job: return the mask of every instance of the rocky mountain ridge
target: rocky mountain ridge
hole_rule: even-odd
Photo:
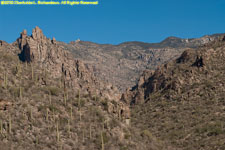
[[[47,47],[52,48],[57,48],[60,53],[62,53],[62,50],[70,51],[75,59],[84,62],[85,66],[93,72],[96,77],[100,80],[102,80],[112,84],[115,87],[119,89],[120,93],[124,92],[128,88],[134,86],[137,82],[140,74],[146,69],[150,69],[155,70],[158,66],[171,60],[177,57],[184,51],[189,48],[195,48],[202,45],[215,40],[223,34],[216,34],[195,39],[183,39],[175,37],[169,37],[161,42],[159,43],[130,42],[125,42],[118,45],[104,44],[99,44],[91,42],[83,41],[79,40],[71,42],[69,44],[62,42],[57,41],[54,37],[51,39],[46,38],[42,33],[41,29],[38,28],[33,30],[32,36],[27,36],[27,31],[22,32],[20,38],[12,44],[17,46],[21,49],[28,47],[31,49],[38,49],[38,53],[34,50],[38,58],[34,58],[38,62],[46,62],[45,58],[48,54],[46,52]],[[51,53],[51,57],[56,60],[57,56]],[[48,64],[49,63],[53,60],[49,60]],[[34,59],[32,58],[25,58],[28,59]],[[44,50],[42,53],[42,49]],[[59,72],[55,73],[58,74]]]
[[[177,90],[178,94],[180,94],[180,89],[177,87],[180,87],[180,84],[188,82],[191,83],[195,83],[200,81],[193,81],[193,77],[191,77],[191,75],[196,71],[194,71],[196,66],[199,70],[208,70],[212,69],[212,64],[214,64],[214,62],[212,63],[208,62],[210,58],[211,60],[215,54],[221,55],[217,57],[220,58],[223,56],[223,51],[219,54],[219,51],[215,51],[213,45],[214,47],[217,43],[219,45],[218,47],[223,44],[224,38],[225,36],[220,36],[219,39],[205,45],[201,47],[197,48],[197,50],[193,49],[189,49],[183,52],[180,57],[165,64],[161,66],[160,66],[155,70],[145,70],[139,79],[139,80],[136,86],[126,91],[132,91],[136,94],[133,95],[132,101],[135,103],[139,101],[143,104],[144,100],[148,100],[150,94],[161,90],[165,90],[170,89]],[[192,62],[186,73],[189,74],[190,71],[190,76],[182,76],[181,75],[178,79],[176,75],[176,70],[183,69],[181,68],[180,68],[179,64],[187,64],[189,63]],[[219,50],[221,51],[223,47]],[[125,96],[126,98],[126,93],[123,97]],[[127,99],[125,98],[124,98],[125,101]],[[215,56],[214,59],[216,59]],[[180,78],[182,77],[183,79]]]
[[[94,95],[94,94],[105,97],[111,100],[113,99],[117,101],[120,96],[118,90],[108,83],[102,81],[100,82],[93,76],[91,68],[86,65],[80,60],[74,59],[71,55],[71,53],[67,51],[61,46],[57,44],[55,38],[49,39],[45,36],[40,28],[37,27],[33,29],[31,36],[28,36],[26,30],[23,31],[18,39],[12,45],[17,47],[22,51],[19,55],[21,61],[30,63],[30,62],[38,64],[42,68],[48,70],[53,78],[56,78],[61,81],[61,86],[72,88],[76,90],[80,89],[83,93]],[[45,82],[47,81],[42,81]]]
[[[162,141],[160,142],[149,134],[130,126],[130,113],[129,106],[119,99],[120,94],[109,84],[98,80],[92,73],[90,67],[79,60],[74,59],[69,51],[58,45],[54,38],[52,40],[45,37],[40,28],[36,27],[33,31],[30,37],[25,30],[13,45],[0,40],[0,123],[0,145],[3,150],[16,149],[20,150],[29,149],[42,149],[46,150],[55,149],[77,150],[94,149],[109,149],[113,150],[140,149],[147,150],[152,149],[156,150],[167,149],[175,149],[166,144],[161,145]]]
[[[131,124],[136,127],[147,130],[159,139],[171,142],[173,146],[184,150],[197,149],[211,150],[214,149],[225,149],[225,130],[224,126],[225,104],[224,94],[225,90],[225,70],[224,66],[225,62],[225,36],[223,36],[218,39],[203,46],[196,49],[189,49],[183,52],[181,56],[159,67],[155,71],[149,70],[144,71],[144,72],[140,78],[138,84],[124,93],[121,99],[132,106],[131,113]]]
[[[78,41],[68,44],[58,41],[54,38],[50,39],[45,36],[40,28],[36,27],[29,36],[25,29],[12,45],[0,40],[0,146],[4,149],[65,149],[69,150],[78,149],[82,150],[87,149],[132,150],[141,149],[145,150],[200,149],[208,150],[215,149],[224,149],[225,130],[224,125],[224,89],[225,37],[221,35],[206,36],[199,39],[181,39],[174,37],[170,37],[160,43],[153,44],[138,42],[128,42],[117,45],[111,45],[107,44],[101,45],[92,42]],[[137,85],[127,89],[120,100],[121,92],[137,80]],[[138,81],[139,72],[143,72]],[[111,81],[115,86],[106,81]],[[120,91],[115,88],[119,87]]]
[[[117,87],[123,92],[126,89],[135,85],[136,84],[140,74],[146,69],[150,69],[155,70],[158,66],[178,57],[181,53],[187,49],[191,48],[195,48],[202,45],[215,40],[219,38],[221,34],[214,34],[216,35],[206,36],[196,39],[182,39],[174,37],[170,37],[159,43],[130,42],[122,43],[118,45],[104,44],[98,44],[90,42],[82,41],[78,40],[78,41],[71,42],[68,44],[60,42],[59,41],[59,45],[61,45],[66,49],[72,52],[75,58],[79,59],[92,66],[93,66],[95,75],[104,80],[108,81]]]

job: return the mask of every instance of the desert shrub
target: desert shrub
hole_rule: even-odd
[[[12,62],[17,60],[17,57],[9,54],[3,54],[2,56],[1,54],[1,59],[7,62]]]
[[[101,101],[102,106],[103,104],[104,110],[108,110],[108,101],[109,100],[105,99]]]
[[[113,128],[119,126],[119,121],[117,119],[113,118],[110,122],[109,126],[110,124],[110,128]]]
[[[125,132],[124,138],[128,140],[129,138],[130,140],[131,134],[127,133],[126,134]]]
[[[79,99],[77,98],[73,100],[74,102],[74,106],[79,107],[79,102],[80,104],[80,107],[84,107],[86,100],[82,98],[80,98],[80,103],[79,101]]]
[[[50,104],[49,109],[52,113],[53,111],[56,112],[60,112],[58,108],[53,105],[51,105]]]
[[[98,134],[96,138],[95,137],[94,141],[96,144],[97,145],[99,146],[97,147],[101,147],[102,142],[101,135],[102,134]],[[107,137],[107,133],[105,132],[102,133],[103,139],[104,144],[107,144],[108,143],[110,139],[108,135]]]
[[[120,150],[128,150],[128,147],[126,146],[120,145]]]
[[[96,95],[95,94],[92,98],[92,100],[96,101],[100,101],[100,97],[99,97]]]
[[[15,95],[13,96],[18,97],[20,96],[20,91],[19,87],[10,87],[9,91],[11,95]]]
[[[151,138],[153,137],[150,131],[148,130],[143,130],[141,134],[142,137],[146,137]]]
[[[60,89],[58,87],[48,86],[42,89],[46,94],[50,94],[56,96],[58,96],[60,93]]]
[[[104,122],[105,120],[105,118],[102,112],[100,112],[102,111],[97,108],[93,108],[92,110],[94,114],[98,117],[98,121],[100,122]]]
[[[225,134],[225,130],[223,130],[220,124],[216,123],[217,124],[208,124],[201,127],[196,128],[195,132],[199,134],[207,134],[209,136],[215,136],[221,134]]]
[[[18,70],[16,66],[12,68],[12,74],[15,75],[18,73]]]

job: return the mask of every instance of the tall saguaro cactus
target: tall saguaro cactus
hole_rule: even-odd
[[[31,73],[32,77],[32,80],[34,80],[34,73],[33,64],[31,62],[31,71],[32,75]]]
[[[80,94],[80,90],[78,90],[78,107],[80,111],[81,105]]]
[[[3,134],[3,124],[1,119],[0,122],[0,133]]]
[[[104,150],[104,141],[103,132],[101,132],[101,138],[102,146],[102,150]]]
[[[92,137],[92,130],[91,125],[90,123],[89,130],[89,134],[91,140]]]
[[[70,134],[71,127],[70,126],[70,119],[68,119],[68,133]]]
[[[59,127],[58,121],[57,120],[56,128],[57,140],[58,143],[60,140]]]
[[[50,106],[52,102],[51,93],[49,90],[49,100]]]
[[[12,123],[11,116],[9,116],[9,134],[11,134],[12,130],[11,132],[12,127]]]
[[[72,121],[73,115],[73,108],[71,104],[70,111],[70,118]]]
[[[22,87],[20,85],[19,90],[19,95],[21,101],[22,99]]]

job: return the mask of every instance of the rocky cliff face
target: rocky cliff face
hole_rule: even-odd
[[[110,150],[121,149],[138,150],[136,149],[147,150],[151,149],[156,150],[170,150],[174,149],[166,142],[157,140],[147,131],[130,126],[130,111],[129,106],[120,100],[120,94],[108,83],[102,82],[93,75],[91,66],[85,64],[80,60],[75,59],[66,49],[57,42],[55,38],[51,39],[46,38],[40,29],[37,26],[33,31],[30,37],[24,29],[19,38],[12,45],[0,40],[0,147],[5,150],[14,149],[20,150],[29,149],[35,150],[46,149],[64,149],[68,150],[105,149]]]
[[[91,67],[86,66],[82,61],[74,59],[69,51],[67,51],[61,46],[57,44],[55,38],[51,39],[47,38],[42,32],[42,30],[38,27],[32,30],[32,35],[30,36],[27,35],[27,31],[25,29],[21,34],[21,35],[14,44],[20,48],[21,52],[19,55],[21,60],[25,62],[32,63],[36,63],[50,72],[52,77],[60,79],[65,87],[77,89],[81,89],[85,93],[95,94],[103,96],[109,99],[118,99],[120,93],[112,85],[105,83],[101,83],[95,78],[91,72],[92,71]]]
[[[180,94],[183,88],[181,88],[184,84],[188,84],[197,83],[201,81],[201,77],[198,73],[198,71],[203,72],[207,75],[209,75],[210,70],[215,68],[216,63],[217,59],[222,59],[224,54],[223,47],[219,47],[217,50],[213,49],[215,46],[223,44],[221,41],[223,41],[221,37],[217,40],[204,46],[197,48],[200,50],[190,49],[183,52],[180,57],[163,65],[159,67],[154,71],[150,70],[145,70],[139,79],[138,84],[131,89],[126,91],[124,95],[123,93],[122,99],[127,102],[136,103],[143,103],[150,100],[151,94],[158,92],[163,92],[169,90],[173,90]],[[171,97],[173,95],[167,95],[167,98]],[[216,65],[221,65],[222,61]]]
[[[182,39],[171,37],[159,43],[152,44],[139,42],[129,42],[118,45],[102,45],[78,40],[69,44],[58,41],[54,38],[50,39],[45,36],[40,28],[36,27],[32,32],[31,36],[27,35],[27,30],[23,31],[18,39],[12,45],[0,40],[0,142],[0,146],[4,149],[79,149],[107,149],[111,150],[118,149],[140,150],[200,149],[208,150],[215,149],[225,149],[224,145],[225,133],[224,123],[225,97],[224,92],[225,70],[224,66],[225,60],[225,38],[218,35],[208,36],[198,39]],[[136,85],[124,93],[121,99],[118,90],[111,85],[100,80],[107,80],[111,81],[122,90],[134,83],[141,70],[144,70]]]
[[[64,90],[70,89],[74,89],[74,91],[79,91],[83,94],[95,95],[104,98],[108,99],[110,101],[117,101],[122,112],[123,112],[122,116],[129,119],[129,107],[122,102],[119,102],[121,95],[117,88],[108,82],[98,79],[93,75],[93,71],[92,66],[85,65],[81,60],[74,59],[73,55],[69,51],[65,50],[65,48],[57,43],[55,38],[51,39],[47,38],[39,27],[34,28],[32,31],[32,35],[28,37],[26,29],[23,31],[20,36],[13,45],[19,48],[21,51],[19,55],[20,60],[27,63],[35,64],[39,66],[44,70],[46,70],[51,73],[49,74],[52,78],[60,81],[60,86],[64,87]],[[49,83],[43,78],[39,81],[47,85],[51,83]]]
[[[108,81],[117,87],[122,91],[130,87],[134,86],[137,82],[140,75],[145,69],[155,70],[158,66],[178,57],[182,54],[182,52],[190,48],[195,48],[202,45],[215,40],[219,38],[219,34],[209,36],[205,36],[201,38],[195,39],[182,39],[174,37],[170,37],[159,43],[128,42],[123,43],[118,45],[103,44],[98,44],[90,42],[80,41],[80,40],[67,44],[59,42],[59,44],[73,53],[74,57],[81,60],[90,65],[95,69],[93,71],[95,75],[104,80]]]
[[[225,101],[224,97],[225,85],[225,70],[224,66],[225,60],[225,44],[222,37],[219,39],[204,46],[197,48],[197,50],[191,49],[184,51],[180,57],[157,68],[155,71],[147,70],[143,73],[139,80],[138,84],[131,89],[126,91],[122,96],[122,100],[132,105],[131,116],[133,119],[133,125],[139,128],[147,128],[156,136],[161,139],[169,140],[173,145],[182,149],[202,149],[206,150],[217,149],[224,149],[225,130],[223,123]]]

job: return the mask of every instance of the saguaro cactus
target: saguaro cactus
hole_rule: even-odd
[[[60,137],[59,128],[58,122],[57,120],[56,128],[57,140],[58,143],[60,141]]]
[[[49,90],[49,102],[51,106],[52,97],[51,99],[51,92]]]
[[[68,132],[70,135],[70,119],[68,119]]]
[[[102,146],[102,150],[104,150],[104,141],[103,132],[101,132],[101,138]]]
[[[91,140],[92,137],[92,130],[91,125],[90,123],[89,130],[89,134]]]
[[[12,124],[11,116],[9,116],[9,134],[11,134]]]
[[[73,115],[73,111],[72,106],[71,104],[70,111],[70,118],[72,121]]]
[[[3,124],[1,119],[0,122],[0,133],[3,134]]]
[[[67,101],[66,92],[64,92],[64,103],[66,107]]]
[[[55,116],[55,109],[53,109],[53,117],[54,123],[56,119]]]
[[[21,101],[22,99],[22,87],[20,85],[19,90],[19,95]]]
[[[46,120],[48,123],[48,109],[46,109]]]
[[[81,106],[80,97],[80,90],[78,90],[78,105],[79,111]]]
[[[80,110],[79,113],[80,120],[81,122],[81,117],[82,115]]]
[[[84,143],[85,139],[85,134],[83,129],[82,134],[82,140]]]
[[[33,118],[33,113],[31,108],[30,110],[30,120],[34,119]]]
[[[32,80],[34,80],[34,73],[33,64],[31,62],[31,71],[32,75],[31,73],[32,77]]]

